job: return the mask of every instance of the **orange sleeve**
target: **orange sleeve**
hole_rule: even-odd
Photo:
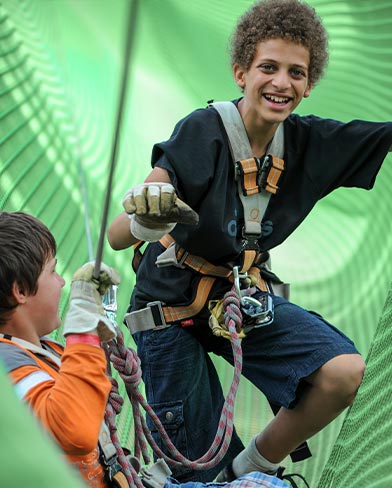
[[[76,343],[65,348],[60,369],[52,381],[46,381],[37,385],[29,391],[25,397],[42,423],[54,437],[66,454],[79,456],[91,452],[97,445],[100,428],[103,420],[108,396],[111,388],[111,384],[105,373],[106,369],[106,359],[103,349],[92,345]],[[17,378],[16,370],[13,375],[14,382]],[[26,375],[26,366],[24,370]]]

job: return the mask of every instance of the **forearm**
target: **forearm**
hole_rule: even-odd
[[[125,249],[135,244],[138,240],[131,234],[130,227],[130,221],[129,216],[126,212],[122,212],[113,220],[108,229],[107,234],[108,241],[111,247],[115,250],[120,250]]]

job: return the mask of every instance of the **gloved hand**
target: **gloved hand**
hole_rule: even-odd
[[[102,296],[108,289],[112,285],[118,285],[120,281],[119,273],[114,269],[102,263],[100,273],[98,280],[93,279],[94,262],[90,262],[85,264],[75,272],[71,284],[70,305],[64,322],[63,331],[64,336],[71,334],[79,334],[88,333],[96,329],[98,330],[98,334],[101,342],[106,342],[112,339],[116,334],[114,324],[106,317],[102,302]]]
[[[154,182],[150,182],[137,185],[126,192],[123,198],[122,203],[125,210],[130,216],[131,221],[130,226],[132,235],[138,239],[145,241],[153,242],[159,240],[162,236],[171,231],[175,227],[176,223],[182,223],[194,225],[198,223],[198,215],[190,207],[177,197],[173,187],[170,183]]]

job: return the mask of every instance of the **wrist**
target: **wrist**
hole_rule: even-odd
[[[132,235],[137,239],[142,241],[155,242],[165,235],[173,230],[176,224],[175,223],[163,224],[158,227],[158,226],[153,229],[142,224],[135,214],[130,215],[130,230]]]
[[[88,344],[100,347],[100,339],[98,335],[89,333],[71,333],[66,336],[66,346],[71,345],[77,343],[81,343]]]

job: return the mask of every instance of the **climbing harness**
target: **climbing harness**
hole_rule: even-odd
[[[241,255],[242,265],[238,271],[242,276],[252,275],[256,280],[256,284],[261,291],[273,291],[267,282],[261,276],[259,267],[266,267],[274,281],[284,285],[274,274],[269,271],[267,261],[270,255],[260,251],[258,241],[261,236],[261,223],[271,195],[278,191],[278,183],[284,167],[283,157],[284,151],[283,125],[280,124],[268,149],[270,153],[261,161],[256,158],[248,158],[252,152],[242,119],[235,105],[231,102],[216,102],[209,105],[217,110],[222,120],[229,139],[229,144],[234,163],[239,195],[244,208],[243,247]],[[157,301],[148,303],[145,308],[128,313],[125,318],[126,323],[132,333],[152,329],[166,327],[172,323],[191,318],[201,311],[205,305],[216,278],[225,278],[234,283],[233,263],[217,266],[210,263],[202,257],[193,255],[178,245],[168,233],[159,241],[166,249],[156,260],[156,267],[174,266],[180,268],[188,267],[200,274],[193,302],[185,306],[167,306]],[[259,301],[249,296],[241,300],[245,321],[244,325],[248,331],[257,323],[265,322],[264,326],[273,320],[273,306],[271,298],[267,295]],[[133,267],[135,272],[142,258],[140,248],[144,242],[139,242],[134,247]],[[241,299],[241,295],[238,282],[236,291]],[[261,318],[265,312],[265,317]]]
[[[175,322],[180,322],[195,316],[203,309],[216,278],[224,278],[234,283],[233,264],[229,263],[225,266],[217,266],[198,256],[193,255],[187,252],[176,243],[171,235],[167,234],[159,242],[167,249],[157,258],[156,265],[160,267],[167,266],[188,267],[199,274],[193,301],[185,306],[170,306],[158,301],[148,303],[146,307],[126,314],[124,321],[132,333],[158,328],[164,328]],[[260,267],[264,267],[269,256],[268,253],[257,252],[253,249],[244,251],[242,258],[242,263],[238,270],[242,277],[246,277],[262,291],[270,291],[267,283],[260,274]],[[144,242],[138,242],[134,247],[133,269],[136,272],[143,256],[140,249]],[[276,276],[271,273],[269,276],[280,282]]]
[[[244,209],[244,218],[245,222],[242,230],[243,244],[243,249],[252,249],[259,250],[258,241],[262,235],[261,223],[272,194],[276,194],[278,190],[278,183],[284,169],[284,141],[283,124],[279,124],[272,141],[267,149],[267,154],[262,160],[249,156],[253,154],[243,121],[237,107],[231,102],[212,102],[208,105],[213,108],[219,113],[229,140],[229,145],[233,160],[239,196]]]

